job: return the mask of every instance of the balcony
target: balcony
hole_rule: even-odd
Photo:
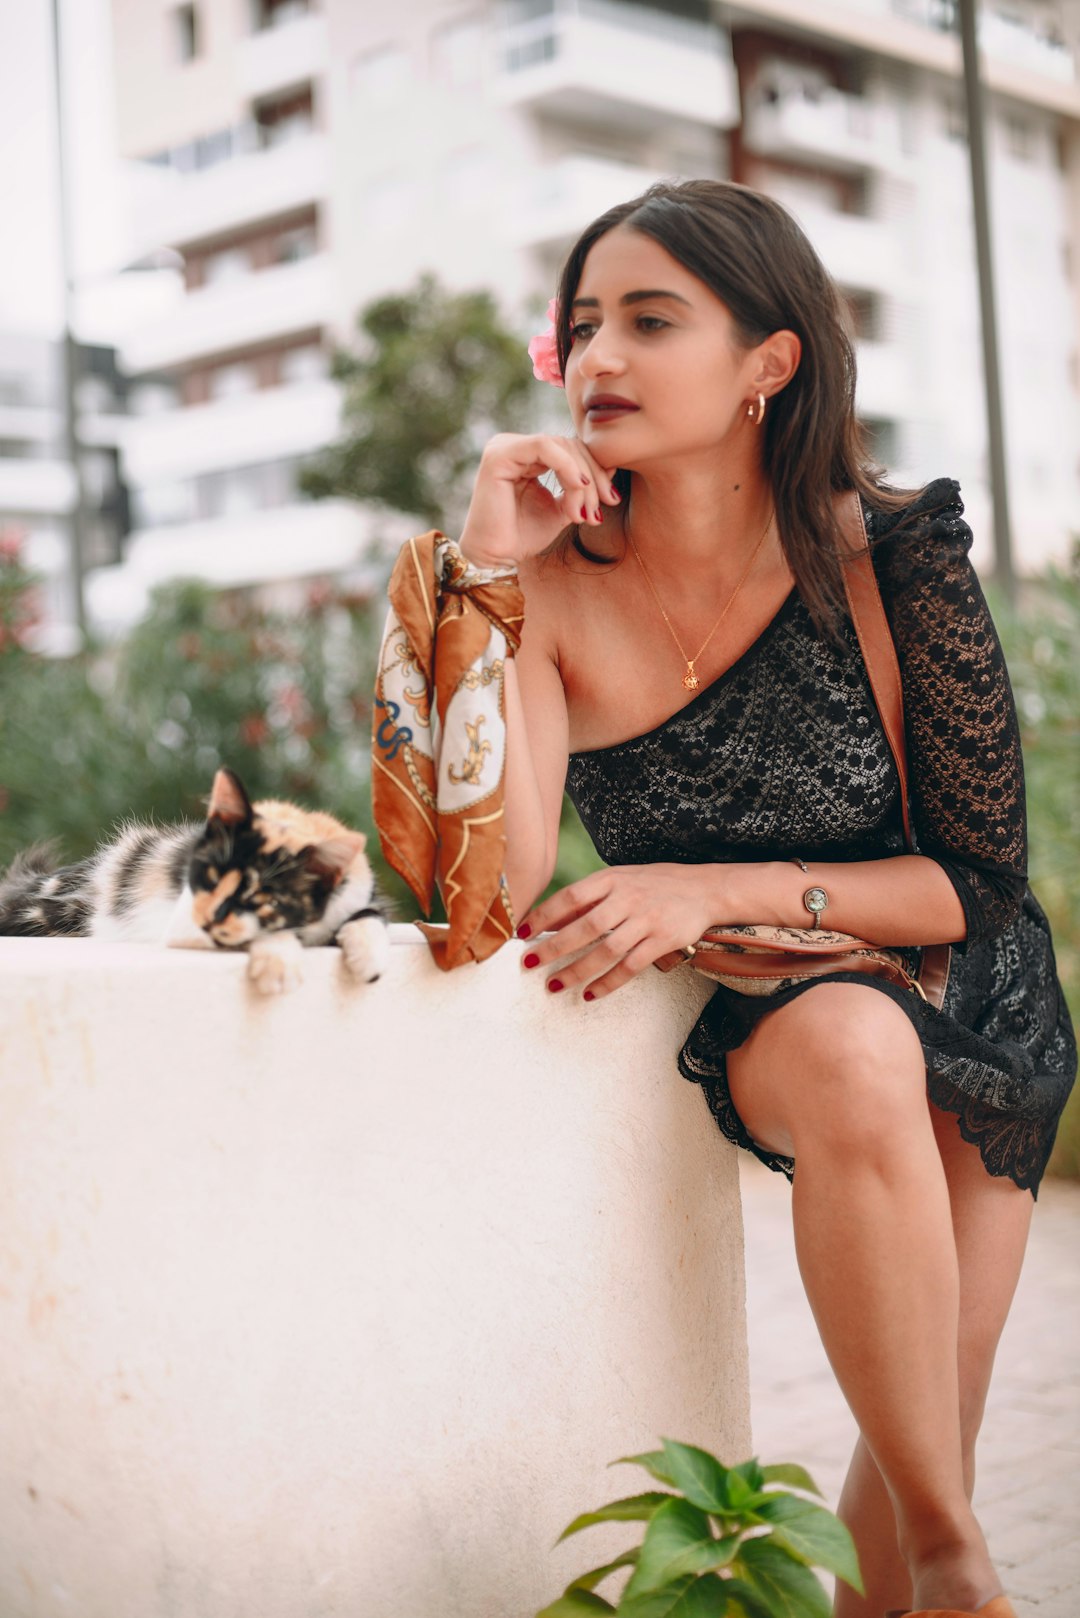
[[[743,123],[743,141],[749,152],[811,166],[821,165],[845,174],[884,170],[906,175],[911,165],[903,150],[898,115],[894,108],[831,88],[817,90],[812,98],[795,90],[773,95],[759,94],[748,100]]]
[[[312,82],[325,72],[329,64],[329,51],[326,20],[322,15],[310,13],[250,35],[238,43],[237,50],[237,70],[240,92],[246,99],[255,100]]]
[[[163,245],[178,247],[230,234],[261,221],[285,215],[326,198],[329,190],[330,150],[326,136],[309,131],[263,149],[241,150],[226,160],[188,174],[141,165],[157,183],[145,186],[136,227],[141,248],[148,251]]]
[[[496,92],[502,103],[525,107],[550,116],[632,127],[636,132],[687,121],[728,129],[739,122],[738,91],[729,35],[719,27],[675,17],[659,10],[607,0],[549,0],[542,7],[509,3],[504,6],[499,52],[500,68]]]
[[[795,207],[791,208],[833,278],[843,287],[850,290],[876,292],[898,297],[911,296],[914,289],[914,278],[905,270],[903,248],[895,230],[880,220],[817,208]]]
[[[370,543],[377,538],[370,513],[352,502],[337,499],[317,502],[296,500],[286,505],[158,528],[137,529],[128,539],[124,563],[93,570],[86,578],[87,610],[95,627],[107,634],[127,632],[145,613],[153,587],[178,578],[196,578],[221,589],[311,578],[353,569],[360,565]]]
[[[616,204],[632,199],[663,175],[639,166],[581,156],[568,156],[535,169],[526,179],[517,204],[507,220],[508,239],[517,247],[539,248],[558,245],[573,239],[589,221]]]
[[[124,369],[132,374],[168,369],[212,354],[229,352],[275,341],[300,332],[321,328],[332,316],[332,260],[330,254],[319,254],[291,263],[283,264],[179,296],[173,308],[125,338],[121,352]]]
[[[0,516],[45,516],[70,512],[74,502],[74,480],[70,466],[58,459],[0,457]]]
[[[328,379],[256,390],[240,396],[126,421],[123,436],[125,477],[135,486],[185,479],[233,467],[310,454],[336,439],[340,428],[340,388]]]

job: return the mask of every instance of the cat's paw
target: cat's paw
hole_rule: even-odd
[[[357,918],[346,923],[335,937],[341,950],[349,973],[363,982],[374,982],[386,969],[389,959],[389,929],[379,916]]]
[[[248,979],[260,993],[267,995],[286,993],[298,987],[302,980],[302,946],[292,934],[285,933],[259,939],[249,949]]]

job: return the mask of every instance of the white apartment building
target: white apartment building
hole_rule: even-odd
[[[150,580],[180,564],[231,581],[346,566],[371,526],[354,507],[297,501],[295,467],[338,433],[340,397],[327,372],[330,347],[349,340],[358,308],[429,269],[454,288],[489,286],[524,336],[537,328],[566,248],[590,217],[660,177],[725,176],[768,190],[794,209],[848,297],[859,355],[859,406],[897,482],[948,474],[961,479],[984,568],[991,561],[985,418],[959,39],[950,31],[952,0],[676,0],[399,0],[391,9],[360,0],[112,0],[121,153],[155,168],[159,184],[139,213],[136,252],[169,245],[183,255],[186,284],[173,309],[132,335],[121,356],[134,381],[125,460],[136,520],[124,573]],[[1019,567],[1066,558],[1080,528],[1080,9],[1074,0],[983,0],[981,41],[991,109],[992,191],[1012,508]],[[124,580],[90,581],[104,605]]]
[[[0,533],[18,540],[24,565],[37,576],[41,620],[31,640],[36,649],[65,656],[76,648],[71,595],[71,519],[76,495],[74,474],[66,452],[62,398],[62,355],[59,341],[29,332],[0,330]],[[84,545],[89,566],[112,563],[118,558],[128,523],[127,495],[118,473],[118,447],[123,425],[123,390],[111,349],[81,346],[77,351],[82,451],[80,457],[84,494]]]

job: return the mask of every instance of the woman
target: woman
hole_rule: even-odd
[[[861,1432],[839,1508],[860,1549],[866,1598],[840,1585],[835,1613],[879,1617],[888,1608],[1011,1613],[970,1506],[974,1446],[994,1357],[1021,1263],[1033,1200],[1076,1063],[1045,919],[1026,886],[1022,770],[1014,710],[997,639],[966,555],[970,541],[955,483],[942,479],[916,495],[884,489],[865,463],[854,413],[854,364],[835,289],[796,224],[776,202],[738,185],[702,181],[656,188],[596,220],[570,253],[557,298],[556,339],[574,437],[499,435],[485,449],[460,547],[475,564],[518,563],[527,606],[522,645],[506,679],[508,885],[540,991],[599,1000],[717,922],[809,926],[824,891],[830,927],[888,945],[954,944],[954,967],[942,1012],[877,978],[818,979],[764,1000],[718,989],[682,1052],[682,1071],[701,1082],[723,1132],[793,1176],[793,1207],[800,1267],[823,1340]],[[850,487],[862,496],[874,562],[903,673],[917,854],[903,852],[897,781],[843,602],[833,499]],[[564,784],[610,866],[536,905],[553,869]],[[554,495],[537,479],[551,470],[562,488]]]

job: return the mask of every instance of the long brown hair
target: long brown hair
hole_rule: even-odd
[[[801,363],[793,377],[769,402],[761,432],[764,471],[770,484],[783,548],[802,597],[822,632],[833,634],[844,599],[840,558],[849,552],[835,520],[832,495],[853,487],[876,509],[897,510],[911,501],[915,492],[889,488],[869,454],[865,434],[855,414],[856,359],[845,327],[841,295],[805,234],[784,207],[768,196],[735,182],[694,180],[651,185],[641,196],[610,209],[586,228],[571,250],[563,268],[557,296],[556,333],[560,369],[565,370],[571,345],[570,311],[589,250],[606,233],[621,224],[650,237],[722,299],[732,315],[739,338],[749,349],[780,328],[795,331],[802,343]],[[631,493],[631,475],[620,469],[614,478],[627,510]],[[574,547],[589,560],[610,560],[592,555],[577,536]]]

